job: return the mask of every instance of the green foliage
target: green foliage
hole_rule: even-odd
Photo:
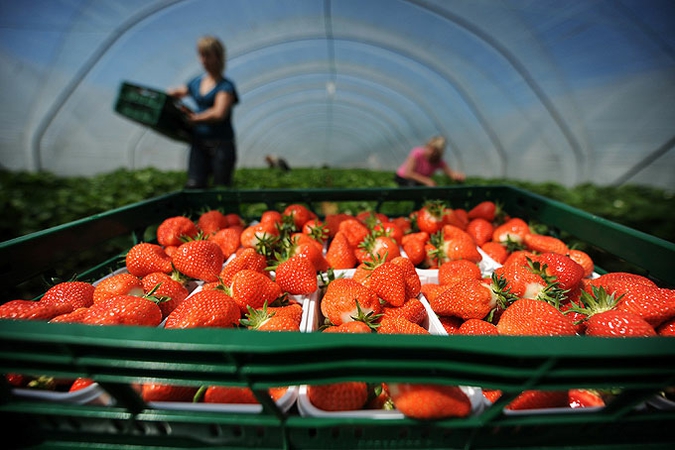
[[[33,173],[0,171],[0,229],[5,240],[37,231],[181,189],[187,179],[183,171],[163,172],[155,169],[131,170],[120,169],[113,172],[91,177],[58,177],[47,172]],[[587,184],[569,188],[553,183],[533,183],[514,180],[469,178],[466,183],[473,185],[486,185],[507,184],[516,186],[670,241],[675,242],[675,205],[673,193],[661,189],[639,186],[604,187]],[[360,169],[298,168],[286,173],[277,170],[241,168],[235,172],[235,187],[241,189],[373,188],[382,187],[395,187],[392,173]],[[342,207],[353,213],[370,206],[355,202]],[[436,177],[439,185],[448,184],[448,179]]]

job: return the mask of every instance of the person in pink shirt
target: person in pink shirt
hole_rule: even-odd
[[[396,171],[395,180],[399,186],[405,187],[418,186],[436,186],[435,181],[431,178],[434,173],[439,170],[443,171],[452,181],[463,182],[466,176],[461,172],[452,170],[443,159],[443,155],[446,144],[446,139],[442,136],[434,136],[422,147],[413,148],[406,159]]]

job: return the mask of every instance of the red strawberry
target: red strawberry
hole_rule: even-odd
[[[303,313],[303,309],[301,304],[295,301],[290,300],[286,303],[284,302],[279,306],[267,306],[267,310],[270,314],[274,314],[277,316],[286,316],[290,317],[299,324],[301,323]]]
[[[473,208],[468,211],[468,218],[472,220],[478,218],[486,220],[489,222],[493,222],[496,217],[498,212],[498,208],[495,202],[487,200],[488,201],[483,201],[474,206]]]
[[[310,220],[316,218],[316,214],[315,214],[307,207],[304,205],[295,203],[287,206],[284,210],[281,216],[291,216],[294,226],[294,230],[301,231],[305,223]]]
[[[173,269],[172,264],[172,259],[168,256],[163,248],[159,245],[148,243],[140,243],[131,247],[127,254],[125,259],[128,272],[137,277],[141,278],[151,273],[156,272],[171,273]]]
[[[398,226],[399,229],[403,232],[403,236],[410,233],[412,228],[411,221],[409,217],[406,217],[400,216],[398,217],[394,217],[390,219],[391,222]]]
[[[146,275],[141,281],[146,294],[150,293],[154,296],[163,298],[165,301],[160,302],[159,306],[162,312],[163,317],[166,318],[189,294],[188,289],[180,282],[172,278],[171,276],[161,272],[157,272]]]
[[[298,243],[292,248],[291,255],[303,257],[309,260],[312,264],[316,272],[326,272],[330,267],[330,265],[326,259],[321,248],[314,244],[304,242],[306,243]]]
[[[434,234],[441,230],[445,224],[444,217],[449,211],[445,203],[441,201],[427,201],[417,213],[417,225],[420,231],[428,233],[430,235]]]
[[[235,274],[242,270],[251,270],[262,273],[266,273],[267,261],[264,255],[260,254],[254,248],[244,248],[231,260],[223,267],[219,275],[221,282],[226,286],[230,286],[233,278]]]
[[[584,389],[570,389],[568,392],[568,403],[571,408],[600,407],[604,407],[605,403],[601,395],[595,391]]]
[[[472,279],[481,280],[482,276],[481,270],[477,264],[468,260],[463,259],[459,260],[454,260],[445,262],[441,264],[438,270],[438,282],[442,285],[449,285],[462,280],[472,278]]]
[[[482,244],[481,248],[490,258],[499,264],[504,264],[509,254],[509,253],[505,246],[499,243],[492,241]]]
[[[470,220],[466,211],[460,208],[457,208],[453,210],[448,209],[443,219],[445,225],[451,225],[461,229],[465,230]]]
[[[420,325],[427,317],[427,312],[422,302],[417,297],[410,297],[401,307],[384,306],[383,309],[382,318],[387,317],[402,317],[411,322]]]
[[[561,240],[552,236],[529,233],[524,236],[524,241],[526,248],[533,252],[542,253],[557,253],[565,255],[569,252],[567,245]]]
[[[77,309],[76,309],[69,313],[63,314],[56,316],[48,321],[51,323],[82,323],[84,319],[85,319],[89,312],[89,307],[82,307]]]
[[[444,291],[449,288],[449,285],[442,285],[435,283],[424,283],[421,287],[421,292],[424,297],[429,301],[436,298]]]
[[[403,270],[399,265],[390,262],[384,261],[372,270],[370,278],[370,288],[374,291],[376,295],[389,304],[393,306],[402,306],[406,299],[406,283]]]
[[[239,226],[233,226],[231,227],[225,228],[218,231],[209,237],[209,239],[218,245],[223,253],[224,259],[228,259],[233,254],[237,251],[241,244],[241,236],[243,228]]]
[[[136,276],[129,273],[118,273],[101,280],[95,287],[93,298],[94,303],[97,303],[101,301],[121,295],[127,295],[144,296],[144,290],[141,280]]]
[[[421,326],[408,320],[403,317],[383,317],[376,332],[379,334],[402,334],[425,335],[431,334],[430,332]]]
[[[181,216],[176,216],[165,219],[159,226],[156,233],[158,243],[163,246],[180,246],[184,241],[184,239],[194,238],[198,235],[199,231],[195,223],[187,217]]]
[[[69,392],[74,392],[85,388],[95,383],[92,379],[88,378],[84,378],[80,377],[75,380],[72,384],[69,389]]]
[[[319,219],[310,219],[303,225],[302,229],[302,233],[310,237],[315,241],[321,244],[325,243],[329,237],[329,231],[325,223]]]
[[[491,222],[481,218],[475,218],[468,223],[465,230],[472,238],[477,246],[481,246],[488,242],[492,240],[492,236],[494,231],[494,227]]]
[[[293,295],[308,295],[316,291],[318,288],[316,269],[310,260],[302,256],[297,255],[281,261],[274,267],[275,271],[275,280],[283,292],[287,292]]]
[[[229,287],[231,296],[237,304],[242,314],[247,314],[249,306],[255,309],[261,309],[265,303],[270,304],[282,295],[282,290],[278,284],[266,275],[253,270],[245,269],[236,273],[233,277]]]
[[[279,237],[280,232],[275,223],[270,221],[266,222],[262,222],[245,227],[240,235],[240,242],[242,247],[256,249],[261,245],[269,245]]]
[[[318,408],[325,411],[347,411],[358,410],[364,407],[368,399],[368,391],[367,384],[363,382],[341,382],[321,385],[311,385],[307,387],[307,392],[308,398],[313,405]]]
[[[642,337],[657,336],[654,328],[647,322],[639,316],[630,312],[615,309],[594,314],[589,317],[585,323],[585,336],[614,337]]]
[[[175,267],[179,272],[191,278],[208,282],[213,281],[217,281],[223,267],[224,257],[222,250],[215,242],[207,240],[195,240],[186,242],[179,246],[172,259]]]
[[[415,266],[419,266],[427,259],[426,244],[429,239],[429,234],[425,232],[420,232],[418,233],[412,233],[404,236],[401,241],[403,250],[407,256]]]
[[[244,220],[236,213],[229,213],[224,215],[227,221],[228,226],[226,227],[239,227],[244,228],[245,224]]]
[[[198,388],[187,386],[179,386],[155,383],[142,384],[141,395],[144,401],[149,402],[192,402],[194,397],[198,390]]]
[[[86,316],[83,318],[82,323],[94,325],[126,325],[147,326],[156,327],[162,322],[162,313],[159,306],[152,300],[142,297],[130,295],[121,295],[96,302],[88,308]]]
[[[591,257],[586,252],[576,249],[570,249],[568,252],[568,256],[574,261],[581,265],[584,270],[584,278],[590,277],[594,270],[594,263]]]
[[[373,234],[368,234],[354,250],[354,254],[359,262],[365,262],[372,261],[376,259],[382,259],[390,262],[393,258],[400,256],[399,244],[392,238],[385,236],[377,236]]]
[[[401,268],[403,273],[403,278],[405,282],[405,295],[406,299],[418,297],[421,291],[421,281],[419,275],[416,270],[414,265],[410,259],[402,256],[391,259],[391,263],[395,264]]]
[[[673,318],[669,320],[660,325],[656,330],[658,335],[661,336],[666,336],[671,337],[675,336],[675,318]]]
[[[502,314],[497,324],[497,328],[500,335],[526,335],[549,336],[563,336],[576,334],[576,329],[570,320],[561,312],[553,306],[544,301],[529,299],[519,299],[508,306]]]
[[[332,269],[353,269],[357,264],[357,260],[354,253],[354,249],[349,242],[347,236],[344,232],[338,231],[328,247],[325,257]]]
[[[255,404],[259,403],[252,390],[248,387],[228,386],[209,386],[204,392],[203,402],[206,403],[233,404]]]
[[[68,281],[59,283],[49,288],[40,300],[41,304],[55,304],[66,303],[71,305],[74,310],[83,307],[90,307],[93,303],[93,298],[95,287],[90,283],[79,281]]]
[[[189,297],[179,304],[168,316],[165,323],[165,328],[189,328],[206,327],[229,328],[239,324],[241,313],[238,306],[230,296],[219,290],[202,290]]]
[[[558,283],[559,288],[565,290],[573,290],[577,288],[581,280],[584,276],[584,268],[567,256],[559,253],[552,253],[548,252],[537,256],[536,261],[539,263],[542,270],[549,278]]]
[[[387,219],[377,224],[373,228],[373,232],[377,235],[386,236],[392,239],[400,246],[404,233],[403,229],[399,225],[394,222]]]
[[[55,317],[64,314],[69,313],[73,310],[73,306],[67,303],[62,303],[44,304],[38,301],[26,300],[16,299],[18,300],[12,300],[0,305],[0,319],[25,320],[49,321]]]
[[[442,316],[438,318],[443,328],[449,336],[450,335],[457,334],[463,322],[461,318],[455,317],[448,317]]]
[[[271,227],[275,229],[277,225],[282,225],[283,220],[282,213],[278,211],[272,210],[265,210],[261,216],[260,223],[273,226]]]
[[[364,315],[375,315],[380,313],[381,307],[378,297],[374,292],[353,279],[345,278],[337,278],[329,283],[320,304],[321,313],[334,325],[339,325],[343,323],[355,320],[361,311]]]
[[[497,279],[501,279],[505,280],[505,284],[501,290],[503,293],[506,289],[511,296],[520,298],[539,299],[546,299],[548,283],[542,277],[527,266],[523,266],[518,264],[506,264],[494,270],[494,275]]]
[[[198,219],[197,224],[198,229],[206,236],[211,236],[220,230],[228,227],[229,225],[227,217],[219,210],[209,210],[201,213]]]
[[[467,417],[471,412],[472,406],[469,398],[458,386],[403,383],[388,383],[387,387],[396,409],[408,417],[421,420],[439,419],[453,417]]]
[[[300,331],[300,319],[292,315],[285,314],[274,311],[269,312],[266,304],[260,309],[256,309],[249,307],[245,318],[240,320],[241,325],[246,326],[248,329],[260,331]]]
[[[468,278],[451,285],[436,298],[429,301],[431,307],[439,316],[454,316],[459,317],[465,320],[472,319],[482,319],[488,315],[497,305],[496,297],[492,293],[490,289],[482,281],[471,278]]]
[[[355,218],[349,218],[340,222],[338,231],[343,232],[350,246],[355,249],[370,233],[370,230],[361,222]]]
[[[495,325],[491,323],[484,320],[476,319],[470,319],[462,323],[462,324],[457,331],[457,334],[466,335],[498,335],[499,333]]]
[[[497,226],[494,231],[492,241],[504,244],[511,242],[518,243],[522,243],[526,235],[530,234],[529,226],[525,221],[519,218],[511,218],[501,225]]]
[[[623,295],[617,306],[617,310],[629,312],[637,315],[643,319],[653,327],[656,328],[666,321],[675,317],[675,291],[673,290],[655,287],[636,285],[622,293],[620,288],[614,291],[615,295]]]
[[[569,407],[568,392],[566,391],[554,391],[532,390],[527,390],[518,395],[513,401],[504,408],[508,410],[527,410],[534,409],[557,408]]]
[[[372,327],[365,322],[358,320],[354,320],[354,321],[343,323],[338,326],[329,326],[323,329],[323,333],[370,333],[373,331]]]
[[[476,245],[470,235],[461,229],[451,225],[445,225],[439,233],[431,237],[430,241],[432,246],[431,250],[427,252],[430,257],[432,266],[439,267],[442,263],[453,260],[465,259],[477,263],[481,261],[482,257],[478,251]]]

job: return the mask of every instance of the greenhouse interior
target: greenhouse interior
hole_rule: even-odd
[[[0,307],[0,416],[9,429],[7,448],[47,449],[338,448],[509,450],[668,450],[675,447],[671,426],[675,421],[675,198],[675,1],[661,0],[0,0]]]

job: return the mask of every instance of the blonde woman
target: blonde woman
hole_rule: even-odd
[[[238,94],[234,83],[224,76],[226,57],[226,50],[220,40],[212,36],[204,36],[197,41],[197,52],[205,73],[193,78],[185,85],[169,90],[168,94],[176,98],[191,96],[197,105],[197,111],[188,114],[188,121],[193,127],[193,139],[189,159],[187,188],[205,188],[209,186],[209,177],[213,175],[213,184],[217,186],[231,186],[236,159],[236,148],[234,132],[231,119],[233,107],[239,102]]]
[[[399,186],[407,187],[416,186],[436,186],[435,181],[431,177],[437,170],[441,170],[450,178],[454,181],[460,182],[464,181],[465,177],[463,173],[458,171],[452,170],[443,159],[443,155],[446,144],[446,139],[442,136],[434,136],[422,147],[413,148],[404,162],[396,171],[395,180]]]

